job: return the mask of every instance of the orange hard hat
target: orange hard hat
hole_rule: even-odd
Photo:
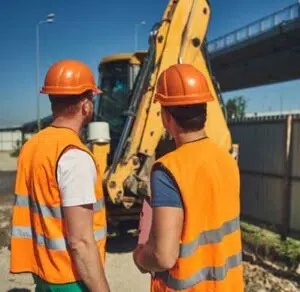
[[[157,85],[157,90],[155,95],[155,99],[160,102],[164,106],[179,106],[205,103],[213,100],[214,98],[209,89],[207,81],[204,75],[193,66],[188,64],[177,64],[173,65],[161,73]]]
[[[51,95],[79,95],[89,90],[93,91],[93,93],[102,93],[102,91],[97,88],[93,73],[89,67],[83,63],[76,60],[62,60],[52,65],[49,69],[46,75],[44,85],[40,93]]]

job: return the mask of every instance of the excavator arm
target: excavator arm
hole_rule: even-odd
[[[123,203],[127,209],[138,199],[126,195],[125,189],[145,189],[145,182],[140,173],[147,160],[155,155],[156,149],[165,132],[161,120],[161,107],[154,99],[156,83],[161,72],[173,64],[180,63],[192,64],[206,76],[211,91],[215,97],[214,101],[208,104],[208,119],[206,125],[206,131],[213,140],[228,151],[231,147],[231,138],[222,109],[222,105],[218,91],[211,74],[205,51],[206,49],[205,39],[211,13],[210,5],[207,0],[170,0],[160,23],[154,26],[149,38],[149,51],[136,81],[128,113],[128,117],[111,165],[105,175],[105,186],[110,198],[113,203]]]

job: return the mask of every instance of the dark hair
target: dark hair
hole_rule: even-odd
[[[205,125],[207,114],[207,107],[206,103],[202,104],[199,104],[183,106],[176,106],[164,107],[164,111],[165,110],[171,114],[171,115],[174,119],[179,127],[186,131],[195,131],[203,129]]]
[[[49,99],[52,105],[58,104],[73,105],[77,104],[83,97],[82,95],[60,95],[62,96],[56,95],[49,95]]]

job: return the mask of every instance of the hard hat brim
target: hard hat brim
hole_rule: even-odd
[[[201,95],[198,94],[186,96],[175,96],[171,97],[158,93],[156,93],[155,98],[162,106],[181,106],[197,104],[201,104],[213,101],[214,99],[213,95],[209,92]]]
[[[86,91],[90,90],[95,94],[99,94],[103,93],[103,91],[96,87],[92,87],[89,85],[85,85],[87,86],[81,86],[77,88],[71,87],[66,87],[64,88],[60,87],[48,86],[44,86],[40,92],[40,93],[44,94],[53,95],[79,95],[85,92]]]

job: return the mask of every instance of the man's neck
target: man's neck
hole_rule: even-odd
[[[53,119],[52,126],[60,128],[66,128],[70,129],[74,131],[79,135],[82,127],[77,121],[72,120],[62,117],[57,117]]]
[[[199,140],[203,139],[203,138],[207,137],[205,130],[198,130],[200,131],[190,132],[183,132],[179,133],[174,137],[176,145],[177,148],[183,145],[184,144]]]

